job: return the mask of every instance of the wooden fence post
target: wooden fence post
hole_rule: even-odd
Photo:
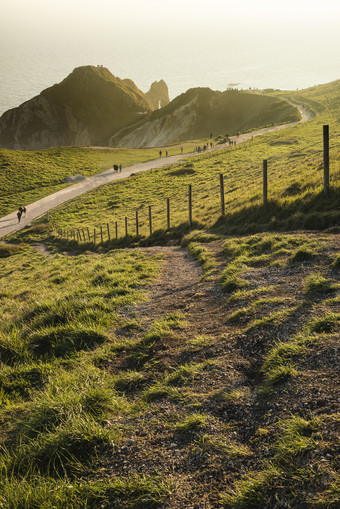
[[[96,243],[96,230],[94,227],[94,240],[93,241],[95,245]]]
[[[83,239],[85,243],[86,239],[84,229],[82,229]]]
[[[100,227],[101,241],[102,244],[103,242],[103,230],[101,225]]]
[[[149,204],[148,208],[149,214],[149,227],[150,237],[152,234],[152,220],[151,207]]]
[[[192,186],[193,185],[189,184],[188,191],[188,199],[189,217],[189,227],[193,226],[192,225]]]
[[[220,174],[220,188],[221,206],[221,215],[224,216],[225,216],[225,207],[224,190],[224,181],[223,174]]]
[[[324,192],[328,197],[329,193],[329,125],[323,125],[323,149],[324,171]]]
[[[171,199],[167,198],[167,228],[169,231],[170,227],[170,200]]]
[[[125,236],[129,235],[128,234],[128,221],[126,215],[125,217]]]
[[[87,227],[88,238],[89,242],[91,241],[90,232],[89,233],[89,228]]]
[[[263,205],[265,206],[267,205],[268,193],[268,186],[267,167],[267,160],[263,160]]]
[[[118,239],[118,223],[116,220],[115,225],[115,231],[116,239]]]
[[[140,235],[139,234],[139,229],[138,216],[138,212],[136,209],[135,213],[136,223],[136,236]]]
[[[107,227],[108,237],[109,242],[110,240],[110,230],[109,223],[107,223]]]

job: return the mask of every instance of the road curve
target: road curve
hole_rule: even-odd
[[[106,170],[101,173],[94,176],[85,178],[81,181],[33,203],[26,205],[27,211],[27,216],[22,218],[19,224],[16,211],[5,216],[0,219],[0,238],[4,238],[8,235],[26,227],[35,219],[46,213],[50,210],[84,193],[104,184],[114,181],[126,178],[133,174],[149,170],[177,164],[178,162],[197,154],[196,151],[184,154],[179,154],[160,158],[126,167],[120,172],[114,172],[112,168]],[[256,130],[230,138],[238,144],[244,142],[254,137],[284,129],[309,120],[312,116],[301,105],[293,103],[285,98],[283,98],[298,108],[301,115],[301,121]],[[218,145],[207,151],[208,152],[216,151],[225,149],[227,145]]]

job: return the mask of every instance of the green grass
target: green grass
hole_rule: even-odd
[[[136,371],[127,371],[115,377],[114,384],[116,390],[121,393],[133,393],[138,391],[142,389],[147,384],[148,380],[147,376],[143,373]]]
[[[336,291],[337,287],[334,282],[317,273],[316,273],[309,276],[305,279],[305,283],[304,288],[306,295],[313,297],[314,296],[318,296],[332,292]]]
[[[290,488],[297,480],[308,486],[309,490],[313,491],[313,474],[302,467],[301,461],[313,450],[317,449],[317,436],[321,423],[317,418],[309,419],[293,415],[288,419],[279,423],[279,436],[274,445],[276,452],[272,462],[264,462],[262,469],[258,471],[248,472],[244,479],[236,482],[234,488],[227,493],[221,495],[221,503],[224,508],[231,508],[244,509],[249,508],[260,509],[264,507],[272,507],[278,503],[290,507],[297,507],[304,499],[299,492],[295,492]]]
[[[205,425],[207,421],[207,416],[200,414],[196,413],[187,417],[184,421],[180,422],[175,425],[175,432],[177,435],[184,436],[194,435],[198,433],[203,430]]]
[[[310,328],[311,332],[320,333],[332,333],[337,331],[340,327],[340,313],[329,313],[323,317],[318,319],[314,319],[310,324]]]
[[[149,237],[148,205],[152,205],[152,222],[154,231],[167,229],[166,198],[170,199],[171,228],[175,229],[188,222],[188,185],[192,184],[193,219],[200,228],[209,229],[209,234],[243,234],[277,230],[324,229],[338,225],[340,218],[337,204],[339,200],[339,134],[337,126],[333,119],[339,117],[339,106],[336,100],[339,84],[327,88],[327,102],[323,94],[325,89],[320,87],[319,92],[308,90],[299,94],[309,97],[318,92],[317,100],[323,112],[309,122],[278,132],[255,138],[237,147],[231,147],[217,153],[197,155],[190,159],[192,173],[183,172],[188,162],[173,167],[150,171],[119,182],[108,184],[62,206],[53,212],[52,219],[56,229],[70,230],[89,227],[90,231],[108,223],[114,228],[114,222],[118,222],[118,237],[124,237],[125,232],[124,220],[127,216],[130,236],[135,234],[135,211],[139,213],[139,234],[143,240]],[[322,125],[329,123],[331,127],[330,159],[331,191],[328,197],[323,194],[322,156]],[[262,203],[262,159],[268,159],[269,183],[269,201],[266,208]],[[226,217],[220,218],[219,175],[222,171],[224,175]],[[284,142],[293,138],[298,141],[293,148]],[[102,157],[95,150],[89,157]]]
[[[166,377],[164,381],[164,385],[177,386],[183,385],[188,384],[193,381],[195,375],[204,369],[205,365],[201,363],[193,363],[191,364],[183,364],[168,375]]]
[[[301,263],[310,261],[315,257],[315,253],[312,251],[303,247],[299,249],[292,255],[291,260],[292,263]]]
[[[19,252],[24,249],[22,246],[0,243],[0,258],[5,258],[13,255]]]
[[[107,508],[112,507],[119,509],[127,508],[134,509],[156,509],[161,507],[171,493],[172,489],[171,483],[160,476],[148,476],[136,475],[123,478],[114,477],[109,480],[76,482],[71,485],[69,480],[55,479],[49,477],[28,479],[24,478],[19,481],[15,479],[4,479],[0,491],[0,503],[9,509],[41,507],[48,509],[72,509],[76,507],[82,509],[99,506]]]
[[[5,500],[14,485],[24,476],[28,500],[36,495],[36,484],[43,484],[44,488],[38,498],[47,496],[40,474],[49,477],[52,484],[66,476],[73,476],[90,467],[100,455],[112,450],[112,445],[121,439],[121,430],[115,427],[105,428],[104,420],[124,413],[130,407],[122,394],[122,381],[91,363],[95,356],[93,351],[115,342],[114,329],[120,325],[124,327],[124,321],[116,315],[116,310],[142,299],[141,289],[146,288],[158,269],[159,257],[146,256],[139,252],[105,254],[94,257],[83,255],[77,257],[43,256],[27,247],[23,250],[15,250],[2,260],[0,271],[2,279],[6,281],[6,291],[2,293],[0,300],[1,314],[4,318],[0,326],[0,355],[3,366],[0,378],[0,417],[2,424],[3,448],[0,456],[2,485],[0,496]],[[173,314],[167,321],[176,329],[184,324],[182,315]],[[156,325],[149,335],[162,333],[165,326]],[[113,294],[112,288],[125,288],[124,294]],[[130,377],[129,384],[125,378],[125,385],[136,384],[136,378]],[[72,491],[77,492],[74,484]]]
[[[215,263],[210,253],[209,249],[196,242],[191,242],[188,246],[189,251],[199,262],[202,266],[204,271],[204,279],[210,276],[215,267]]]
[[[313,345],[317,344],[317,338],[307,334],[300,334],[285,342],[283,341],[277,343],[271,347],[265,356],[261,371],[263,375],[263,382],[260,391],[260,396],[268,397],[272,395],[274,390],[279,389],[285,382],[298,375],[299,371],[295,367],[299,359],[305,355]]]
[[[332,268],[336,270],[340,269],[340,255],[339,255],[337,256],[336,256],[331,265]]]
[[[75,175],[92,176],[112,167],[114,163],[121,164],[125,167],[138,163],[159,158],[159,148],[141,149],[96,149],[73,147],[56,147],[58,148],[43,149],[38,151],[28,150],[14,150],[0,149],[0,177],[1,187],[0,196],[1,200],[0,211],[1,217],[17,209],[20,204],[27,205],[70,185],[65,181],[66,177]],[[179,146],[168,149],[169,155],[179,152]],[[184,152],[191,151],[191,146],[184,145]]]
[[[53,256],[43,256],[24,243],[4,244],[1,261],[0,322],[0,423],[2,448],[0,456],[0,505],[17,509],[24,507],[148,508],[189,506],[204,499],[213,507],[220,491],[222,506],[231,508],[296,507],[337,507],[339,488],[336,455],[337,413],[325,415],[324,404],[333,413],[335,399],[328,386],[334,379],[336,356],[331,357],[338,335],[338,258],[332,236],[272,231],[299,227],[326,228],[338,222],[334,209],[338,194],[325,199],[321,193],[320,125],[327,120],[327,110],[306,126],[272,135],[218,155],[194,157],[191,168],[179,167],[154,171],[99,190],[55,211],[53,221],[61,227],[111,222],[138,206],[141,218],[149,200],[162,206],[153,210],[154,226],[160,229],[149,239],[146,215],[139,238],[131,236],[126,243],[163,244],[183,239],[183,245],[198,244],[198,251],[216,264],[209,285],[220,305],[221,319],[203,329],[189,300],[187,315],[170,312],[157,318],[138,314],[138,307],[160,267],[160,257],[142,251],[117,249],[118,244],[95,245],[54,239],[43,222],[16,239],[35,241],[47,237]],[[261,204],[260,184],[261,160],[272,150],[270,185],[275,198],[265,211]],[[195,232],[188,232],[186,196],[179,191],[189,183],[193,184]],[[226,218],[220,220],[218,174],[223,168],[226,178]],[[171,221],[179,226],[166,233],[165,197],[171,196]],[[332,172],[337,165],[337,126],[330,145]],[[234,325],[227,321],[233,315]]]

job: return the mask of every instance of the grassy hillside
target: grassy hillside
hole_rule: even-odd
[[[158,146],[160,138],[164,143],[175,143],[185,140],[196,139],[207,137],[213,132],[215,136],[227,134],[231,135],[253,129],[270,125],[286,123],[300,119],[300,114],[295,107],[278,97],[272,97],[264,95],[234,90],[228,90],[224,92],[214,91],[208,88],[193,88],[177,97],[165,107],[155,111],[141,120],[136,126],[129,126],[112,140],[120,146]]]
[[[132,80],[123,80],[114,76],[104,67],[85,66],[77,68],[64,80],[60,83],[41,92],[55,107],[59,111],[61,125],[64,119],[66,124],[60,128],[69,129],[69,121],[65,105],[72,111],[72,115],[83,125],[88,127],[95,137],[94,144],[101,144],[112,134],[133,121],[137,120],[139,114],[153,110],[152,104],[143,92],[139,90]]]
[[[77,68],[60,83],[46,89],[37,96],[22,104],[18,107],[7,111],[0,117],[0,146],[6,148],[25,149],[44,148],[53,146],[88,145],[108,145],[108,138],[125,126],[135,122],[143,115],[153,110],[152,102],[136,86],[131,80],[122,80],[114,76],[105,67],[83,66]]]
[[[180,509],[194,507],[237,509],[338,509],[340,491],[339,344],[340,323],[339,156],[339,83],[291,94],[320,113],[309,123],[261,137],[216,154],[196,156],[182,165],[137,175],[116,184],[109,184],[52,212],[54,228],[97,227],[118,221],[121,239],[103,243],[68,241],[50,232],[51,224],[44,220],[12,237],[12,244],[0,244],[0,315],[0,417],[1,433],[0,470],[0,506],[12,509],[43,507],[50,509],[127,509]],[[322,189],[322,124],[330,124],[331,144],[331,194],[325,198]],[[269,204],[264,208],[261,199],[262,160],[267,158],[269,173]],[[227,217],[220,218],[218,175],[224,173]],[[188,233],[187,184],[193,188],[193,229]],[[172,229],[166,231],[165,198],[170,197]],[[154,234],[149,238],[147,206],[151,204]],[[139,237],[133,231],[136,209],[141,220]],[[130,235],[124,239],[124,216],[128,217]]]
[[[126,150],[122,149],[105,149],[107,150],[72,147],[62,147],[35,151],[21,151],[0,149],[0,216],[4,215],[14,211],[21,203],[26,205],[55,192],[64,187],[70,185],[65,182],[66,177],[74,175],[92,176],[104,170],[112,167],[114,163],[121,164],[125,167],[137,163],[157,158],[159,154],[159,149]],[[179,153],[179,147],[168,148],[169,154]],[[191,146],[183,144],[184,152],[192,150]]]
[[[178,166],[151,171],[114,184],[110,184],[85,195],[55,211],[52,219],[56,228],[69,229],[89,227],[90,231],[102,225],[118,223],[119,237],[125,234],[124,217],[128,218],[129,234],[136,235],[135,222],[136,209],[139,214],[139,234],[143,239],[149,236],[148,205],[152,206],[153,230],[164,230],[166,226],[166,199],[170,197],[171,225],[175,229],[188,222],[188,185],[192,184],[193,200],[193,220],[204,228],[209,228],[220,233],[242,233],[280,229],[288,230],[305,228],[310,229],[321,229],[339,225],[340,152],[339,147],[338,107],[339,87],[338,82],[318,91],[319,108],[325,110],[309,122],[253,139],[236,147],[231,147],[217,153],[198,155]],[[329,198],[323,195],[323,148],[322,125],[327,123],[330,127],[330,179],[332,190]],[[262,161],[268,159],[268,206],[264,209],[262,195]],[[224,221],[220,216],[219,173],[224,175],[226,214]],[[316,93],[313,89],[298,93],[306,104]]]
[[[200,232],[194,232],[183,240],[203,264],[203,271],[184,253],[178,260],[178,248],[120,251],[92,256],[50,256],[25,247],[3,246],[0,278],[4,282],[0,305],[3,321],[0,326],[1,402],[0,504],[9,508],[166,508],[179,509],[204,502],[206,507],[245,508],[284,507],[337,508],[339,491],[339,464],[338,435],[340,422],[338,401],[339,273],[339,239],[328,235],[262,235],[218,240],[206,245]],[[149,285],[158,272],[157,285]],[[142,299],[146,290],[150,292],[149,299]]]

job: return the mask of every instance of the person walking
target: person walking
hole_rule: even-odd
[[[18,222],[19,224],[21,219],[22,213],[21,209],[20,211],[21,206],[18,211],[17,214],[18,220]]]

